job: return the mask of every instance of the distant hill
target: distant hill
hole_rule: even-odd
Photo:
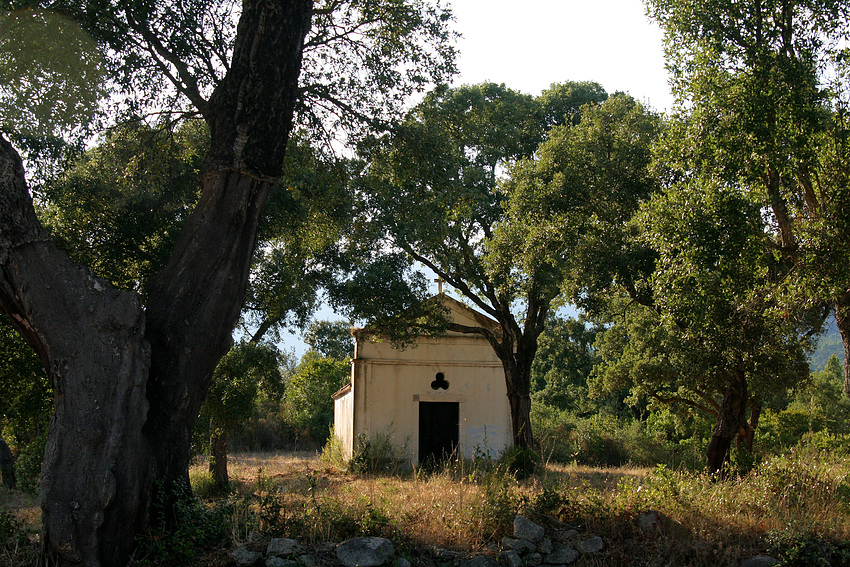
[[[809,358],[810,368],[810,372],[819,372],[825,367],[827,360],[834,353],[843,364],[845,360],[845,354],[843,344],[834,317],[829,318],[826,331],[818,340],[817,346],[815,350]]]

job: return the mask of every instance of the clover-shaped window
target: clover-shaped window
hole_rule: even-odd
[[[449,382],[445,378],[444,374],[442,372],[438,372],[435,377],[435,379],[431,383],[431,389],[436,390],[440,389],[447,390],[449,387]]]

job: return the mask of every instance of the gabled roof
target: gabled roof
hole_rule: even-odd
[[[481,327],[489,330],[495,333],[501,333],[501,328],[497,321],[486,315],[445,294],[440,294],[434,297],[450,310],[450,317],[453,322],[461,325],[473,327]]]
[[[443,293],[431,297],[429,301],[438,301],[444,305],[449,311],[449,319],[456,324],[468,327],[478,327],[486,329],[498,335],[501,335],[501,328],[498,322],[492,318]],[[352,333],[355,337],[359,336],[378,335],[373,328],[367,327],[361,328],[356,328],[352,329]]]

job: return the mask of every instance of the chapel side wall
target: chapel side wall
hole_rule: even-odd
[[[352,390],[342,396],[334,400],[334,434],[340,441],[342,447],[344,458],[351,459],[353,452],[353,442],[354,438],[353,429],[354,424],[353,419],[354,395]]]

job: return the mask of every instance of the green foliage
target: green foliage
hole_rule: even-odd
[[[350,471],[361,474],[370,474],[385,473],[397,468],[404,456],[406,446],[397,451],[392,441],[392,431],[377,432],[371,436],[360,434],[355,440],[353,453],[347,467]]]
[[[110,131],[100,144],[86,152],[43,188],[45,200],[39,210],[40,217],[56,241],[76,262],[91,267],[96,274],[121,289],[144,292],[144,286],[151,276],[163,268],[181,228],[197,198],[201,166],[209,144],[209,135],[204,121],[187,121],[174,131],[164,127],[154,128],[132,121]]]
[[[11,512],[5,508],[0,508],[0,549],[4,550],[8,547],[14,547],[20,543],[26,541],[26,534],[22,522],[15,517]]]
[[[812,372],[819,372],[825,368],[830,359],[834,354],[838,359],[838,363],[843,366],[845,355],[842,339],[839,331],[833,317],[827,320],[825,333],[817,339],[817,344],[814,350],[809,357],[810,368]]]
[[[352,180],[356,173],[356,166],[349,160],[341,159],[321,149],[302,132],[289,137],[282,175],[270,194],[259,229],[259,244],[255,250],[251,277],[246,295],[246,308],[243,312],[243,325],[252,330],[252,340],[279,340],[282,329],[297,327],[303,329],[318,306],[318,290],[331,282],[339,260],[336,253],[337,242],[350,231],[354,204],[354,188]]]
[[[303,357],[292,373],[287,376],[284,403],[284,413],[287,419],[300,433],[304,437],[311,439],[320,444],[324,442],[329,427],[333,420],[333,402],[332,395],[350,380],[350,359],[346,358],[341,360],[324,357],[311,349]]]
[[[34,138],[54,137],[69,134],[86,126],[98,111],[98,105],[105,92],[105,79],[103,62],[98,47],[82,26],[67,16],[55,11],[28,8],[0,12],[0,130]]]
[[[21,447],[15,462],[15,466],[17,485],[22,492],[33,495],[38,494],[40,486],[41,470],[47,439],[47,429],[45,428],[38,436]]]
[[[338,470],[344,470],[348,467],[348,463],[345,454],[341,439],[337,436],[333,424],[329,428],[328,438],[322,449],[321,454],[321,462]]]
[[[844,368],[836,356],[832,355],[828,360],[823,370],[813,373],[810,380],[797,387],[791,407],[807,412],[811,417],[811,429],[817,431],[822,429],[834,434],[845,434],[850,433],[850,401],[844,392]]]
[[[542,461],[540,454],[535,449],[513,446],[506,449],[501,455],[499,459],[498,466],[504,467],[507,473],[513,475],[518,479],[524,479],[528,478],[535,473],[541,465]]]
[[[14,451],[19,451],[46,430],[52,411],[52,390],[41,362],[32,349],[12,327],[8,317],[4,315],[0,317],[0,390],[4,391],[0,399],[0,430],[3,438],[7,441]]]
[[[850,542],[842,541],[830,541],[813,534],[803,534],[796,536],[790,536],[786,534],[778,534],[769,539],[769,552],[781,559],[780,565],[784,567],[850,567]]]
[[[172,531],[164,527],[168,524],[162,519],[156,524],[163,527],[155,531],[150,531],[138,536],[134,564],[143,567],[149,567],[191,564],[200,554],[222,544],[229,535],[233,503],[227,500],[220,501],[207,505],[196,498],[176,498],[176,525]],[[163,494],[161,489],[157,494]]]
[[[310,324],[304,337],[304,342],[308,344],[312,350],[324,357],[342,360],[353,358],[354,354],[354,343],[351,331],[351,325],[343,321],[315,321]]]
[[[592,347],[596,334],[596,329],[589,326],[583,318],[575,319],[565,319],[552,315],[547,322],[546,330],[540,336],[538,342],[538,350],[531,369],[531,390],[534,401],[548,405],[588,414],[598,411],[597,403],[588,398],[587,379],[596,361]]]
[[[819,327],[823,306],[839,303],[850,278],[848,270],[847,193],[846,54],[842,53],[849,15],[845,5],[829,1],[737,4],[724,2],[691,3],[677,0],[649,1],[648,12],[665,30],[665,44],[673,88],[679,101],[679,119],[663,150],[668,165],[675,164],[665,174],[671,181],[707,176],[750,199],[769,222],[760,236],[776,261],[772,301],[784,303],[790,319],[798,318],[809,327]],[[814,321],[806,321],[805,307],[818,311]]]
[[[532,416],[535,424],[543,458],[546,462],[573,463],[591,466],[621,466],[627,464],[643,466],[652,466],[662,463],[672,467],[693,470],[700,469],[706,444],[699,435],[707,435],[708,431],[691,429],[685,424],[679,424],[681,432],[675,433],[677,417],[669,421],[671,429],[652,431],[651,426],[659,427],[658,421],[644,421],[602,413],[585,418],[572,412],[534,403]],[[664,409],[658,409],[664,416]]]
[[[245,418],[253,413],[258,395],[261,391],[268,395],[277,396],[282,395],[283,381],[279,368],[280,354],[275,347],[262,343],[241,342],[234,345],[228,353],[224,356],[215,370],[209,392],[205,402],[202,415],[210,420],[214,427],[230,434],[245,422]]]

